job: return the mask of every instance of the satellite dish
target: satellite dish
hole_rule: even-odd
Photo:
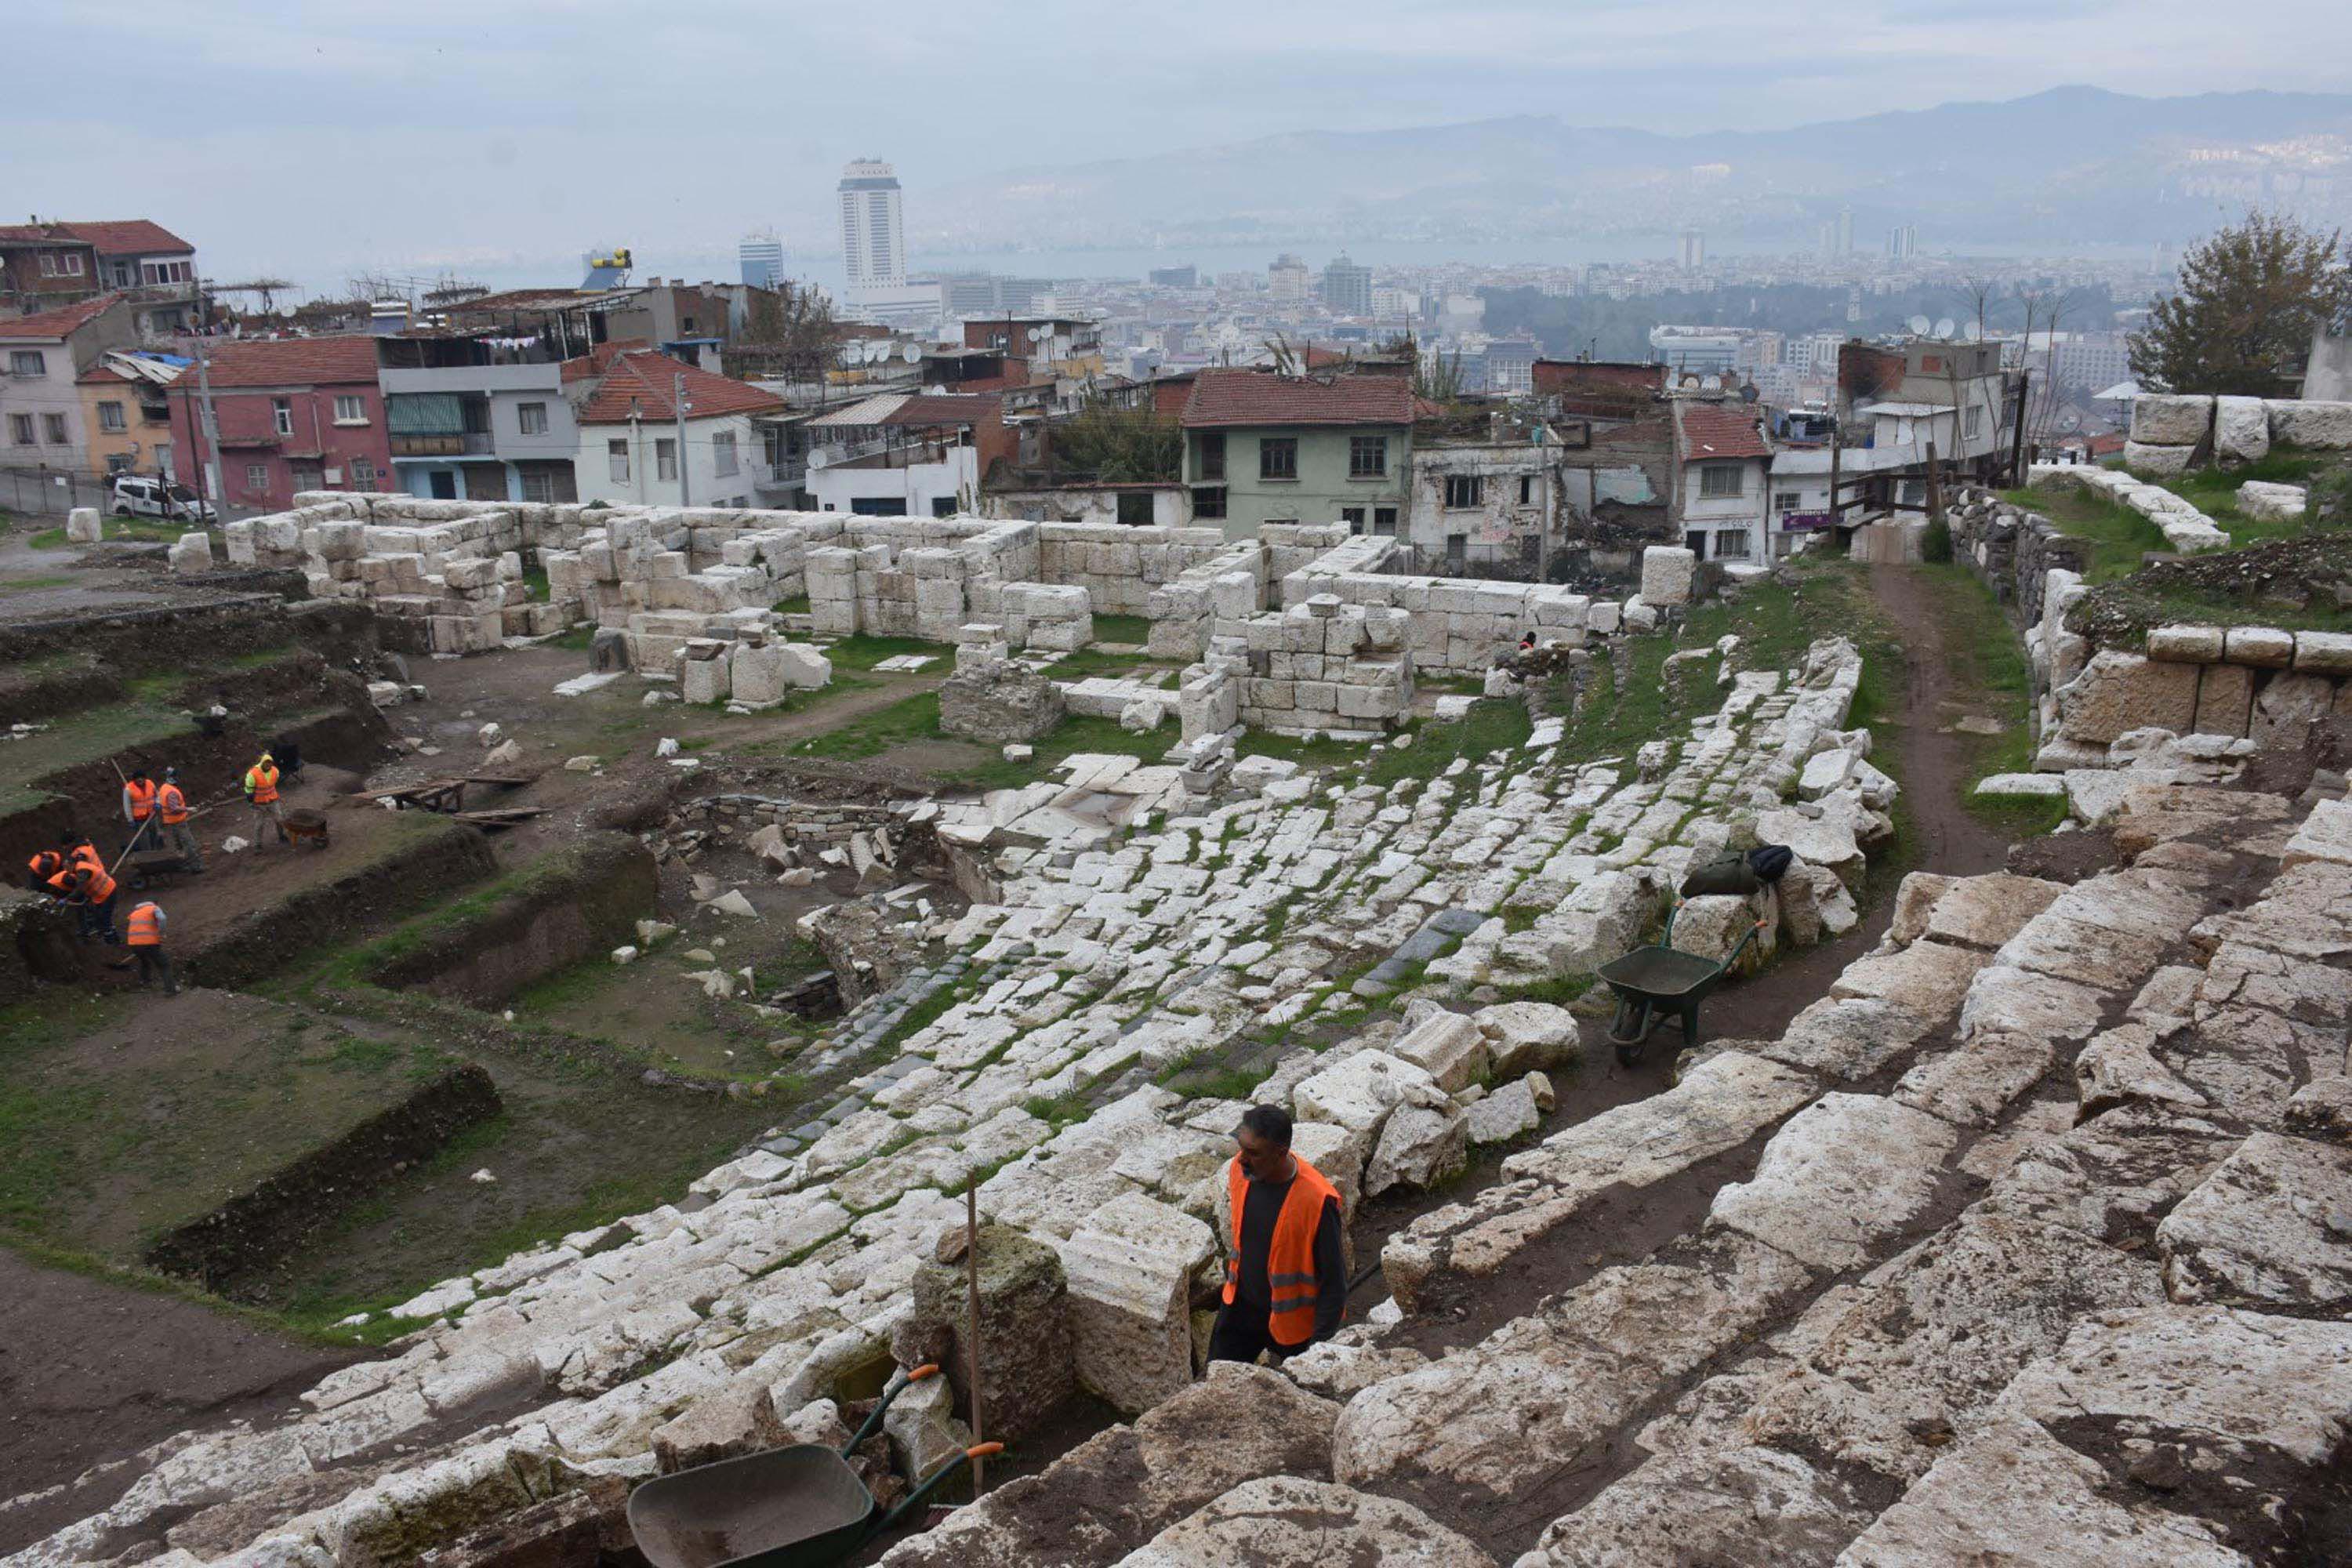
[[[905,345],[901,351],[901,356],[906,363],[912,364],[919,363],[922,357],[922,351],[918,345],[910,342]]]
[[[1947,317],[1939,319],[1936,323],[1934,331],[1935,336],[1941,340],[1948,341],[1954,338],[1957,332],[1957,323],[1953,318]]]
[[[1929,334],[1930,325],[1929,319],[1923,314],[1916,314],[1908,319],[1907,326],[1914,335],[1924,336]]]
[[[1029,328],[1027,334],[1029,340],[1034,342],[1044,341],[1048,335],[1048,328],[1042,324]]]
[[[1973,321],[1965,324],[1961,330],[1961,335],[1964,340],[1970,342],[1980,342],[1983,335],[1981,326]]]

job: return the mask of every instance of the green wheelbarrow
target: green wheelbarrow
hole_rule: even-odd
[[[638,1549],[655,1568],[814,1568],[844,1560],[918,1508],[934,1489],[972,1458],[1001,1452],[1002,1443],[982,1443],[945,1460],[885,1514],[849,1463],[849,1456],[879,1428],[890,1402],[909,1384],[938,1374],[937,1365],[923,1365],[893,1381],[862,1427],[845,1448],[802,1443],[725,1460],[646,1481],[631,1495],[626,1516]]]
[[[1618,1005],[1609,1036],[1621,1066],[1634,1066],[1653,1031],[1669,1014],[1679,1018],[1686,1048],[1699,1043],[1698,1008],[1768,924],[1760,919],[1753,922],[1727,958],[1717,961],[1672,946],[1674,921],[1685,901],[1677,898],[1669,915],[1664,933],[1659,944],[1636,949],[1602,965],[1596,973],[1617,996]]]

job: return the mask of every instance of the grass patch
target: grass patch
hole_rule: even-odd
[[[26,592],[70,585],[74,580],[69,576],[58,574],[47,574],[0,578],[0,592],[16,591]]]
[[[146,523],[134,519],[109,516],[101,519],[101,539],[110,542],[176,542],[184,532],[196,531],[189,528]],[[76,547],[68,541],[63,524],[32,534],[27,541],[28,547],[37,550],[59,550]]]
[[[1095,614],[1091,619],[1097,642],[1131,644],[1139,646],[1148,644],[1151,622],[1144,616]]]
[[[2045,517],[2068,535],[2088,545],[2085,581],[2095,584],[2115,581],[2139,570],[2147,552],[2169,552],[2171,546],[2158,527],[2141,514],[2072,486],[2005,490],[2002,499]]]
[[[132,700],[101,706],[52,719],[48,730],[0,748],[0,816],[37,805],[45,795],[36,782],[143,744],[158,742],[190,731],[187,713],[154,702]]]
[[[1305,767],[1323,768],[1343,766],[1361,762],[1377,742],[1344,742],[1319,733],[1310,736],[1286,735],[1257,729],[1247,730],[1235,746],[1235,757],[1264,756],[1297,763]]]
[[[1366,782],[1381,786],[1435,777],[1458,759],[1476,763],[1498,752],[1526,746],[1534,723],[1524,702],[1515,699],[1482,699],[1472,703],[1464,720],[1448,723],[1420,723],[1409,727],[1414,744],[1402,750],[1384,744],[1373,749],[1365,772]]]
[[[1497,986],[1498,1001],[1522,1001],[1544,1003],[1563,1007],[1570,1005],[1591,991],[1597,983],[1597,977],[1590,973],[1570,973],[1514,986]]]
[[[1963,692],[1973,687],[1990,714],[2006,726],[2000,734],[1967,737],[1970,754],[1968,773],[1958,786],[1962,805],[1990,826],[2013,837],[2032,837],[2053,830],[2066,814],[2063,797],[2009,798],[1976,795],[1976,784],[1997,773],[2032,772],[2036,749],[2031,727],[2031,670],[2021,642],[1990,590],[1963,565],[1941,564],[1916,568],[1932,578],[1944,630],[1948,675]],[[1887,759],[1874,750],[1874,763],[1884,768]]]
[[[592,649],[596,628],[593,626],[583,625],[572,626],[547,639],[545,646],[573,651],[586,652]]]
[[[806,615],[812,612],[811,602],[806,593],[777,601],[771,607],[774,612],[783,615]]]
[[[1093,676],[1124,677],[1146,670],[1175,668],[1172,660],[1156,658],[1147,654],[1112,653],[1093,646],[1070,652],[1046,668],[1049,679],[1072,679]],[[1175,696],[1174,688],[1165,689],[1171,702]]]
[[[952,664],[954,647],[916,638],[856,634],[823,646],[820,650],[836,667],[866,671],[888,658],[904,655],[929,656]]]
[[[2234,544],[2246,545],[2281,538],[2298,537],[2306,531],[2305,520],[2265,521],[2249,517],[2237,509],[2237,488],[2250,480],[2305,484],[2325,466],[2319,458],[2291,452],[2273,452],[2259,462],[2229,470],[2207,468],[2154,481],[2191,502],[2231,535]]]

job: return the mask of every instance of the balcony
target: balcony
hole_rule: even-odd
[[[478,456],[488,456],[493,454],[493,437],[488,432],[421,435],[393,435],[388,437],[391,455],[395,458]]]

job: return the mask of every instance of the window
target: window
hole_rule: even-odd
[[[1297,443],[1295,437],[1260,438],[1259,447],[1261,480],[1290,481],[1297,478]]]
[[[124,405],[118,401],[102,401],[98,404],[99,426],[103,432],[119,433],[128,430]]]
[[[1367,509],[1360,506],[1339,508],[1340,520],[1347,523],[1351,533],[1360,534],[1364,531],[1367,513]]]
[[[672,438],[656,438],[656,477],[658,480],[676,480],[677,477],[677,453],[676,441]]]
[[[131,454],[123,453],[108,454],[107,460],[107,468],[110,475],[128,473],[131,469],[133,459]]]
[[[519,430],[522,435],[543,435],[548,431],[547,405],[542,402],[521,403],[518,406]]]
[[[290,437],[293,433],[293,419],[291,400],[287,398],[272,398],[272,405],[274,428],[279,437]]]
[[[1447,510],[1474,510],[1483,506],[1483,477],[1472,475],[1449,475],[1444,478],[1444,505]]]
[[[336,395],[333,403],[333,420],[338,425],[363,425],[367,423],[367,411],[363,397],[356,395]]]
[[[715,474],[719,477],[732,476],[739,472],[735,433],[724,432],[713,435],[711,442]]]
[[[1193,516],[1197,520],[1217,521],[1227,517],[1226,490],[1221,486],[1195,487],[1192,492]]]
[[[57,252],[46,251],[40,253],[40,271],[44,277],[57,277],[59,272],[58,256]]]
[[[1801,502],[1801,493],[1793,491],[1780,491],[1775,495],[1775,507],[1777,511],[1783,514],[1794,512],[1800,509]]]
[[[1964,437],[1971,439],[1978,437],[1981,432],[1983,405],[1971,404],[1965,409],[1965,420]]]
[[[158,443],[154,448],[154,461],[158,473],[169,476],[173,470],[173,448],[171,443]]]
[[[1535,504],[1535,476],[1521,476],[1518,480],[1518,505],[1527,506]]]
[[[194,280],[193,263],[185,260],[173,261],[146,260],[141,263],[142,282],[150,286],[174,283],[186,283]]]
[[[40,377],[46,374],[46,362],[44,353],[40,351],[17,350],[11,352],[9,358],[9,372],[14,376]]]
[[[1744,493],[1744,466],[1738,463],[1707,463],[1700,466],[1700,494],[1703,499],[1738,497]]]
[[[852,498],[851,508],[853,514],[866,516],[908,516],[906,499],[896,497],[887,498],[871,497],[867,498]]]
[[[1398,509],[1391,507],[1378,507],[1373,510],[1372,531],[1375,535],[1393,537],[1397,532]]]
[[[246,489],[250,492],[267,492],[269,476],[268,465],[264,463],[249,463],[246,469]]]
[[[932,515],[936,518],[951,518],[957,515],[957,501],[954,496],[941,496],[933,498],[931,505]]]
[[[61,257],[62,269],[65,275],[76,277],[81,276],[84,270],[83,258],[79,253],[68,252]]]
[[[290,459],[289,463],[291,490],[299,493],[315,491],[322,489],[324,485],[322,465],[316,460]]]
[[[1383,437],[1351,437],[1349,447],[1349,478],[1354,479],[1384,478],[1386,474],[1387,438]]]
[[[1153,521],[1153,495],[1144,491],[1121,491],[1117,500],[1117,521],[1125,526],[1150,526]]]
[[[1750,535],[1748,530],[1720,531],[1714,535],[1716,559],[1747,559],[1750,552]]]
[[[20,413],[10,415],[12,439],[16,446],[31,446],[37,443],[35,417],[30,414]]]
[[[614,483],[627,483],[630,479],[630,465],[628,443],[623,439],[613,439],[607,441],[608,465],[608,478]]]
[[[555,500],[552,475],[542,468],[525,468],[521,474],[522,499],[527,502],[544,504],[551,503]]]
[[[351,489],[359,491],[373,491],[377,487],[377,477],[372,459],[365,457],[356,457],[352,459],[350,465]]]
[[[52,445],[66,445],[69,441],[66,418],[62,413],[49,413],[43,416],[46,440]]]
[[[1198,436],[1198,477],[1203,480],[1221,481],[1225,479],[1225,435],[1222,432],[1208,432]]]

